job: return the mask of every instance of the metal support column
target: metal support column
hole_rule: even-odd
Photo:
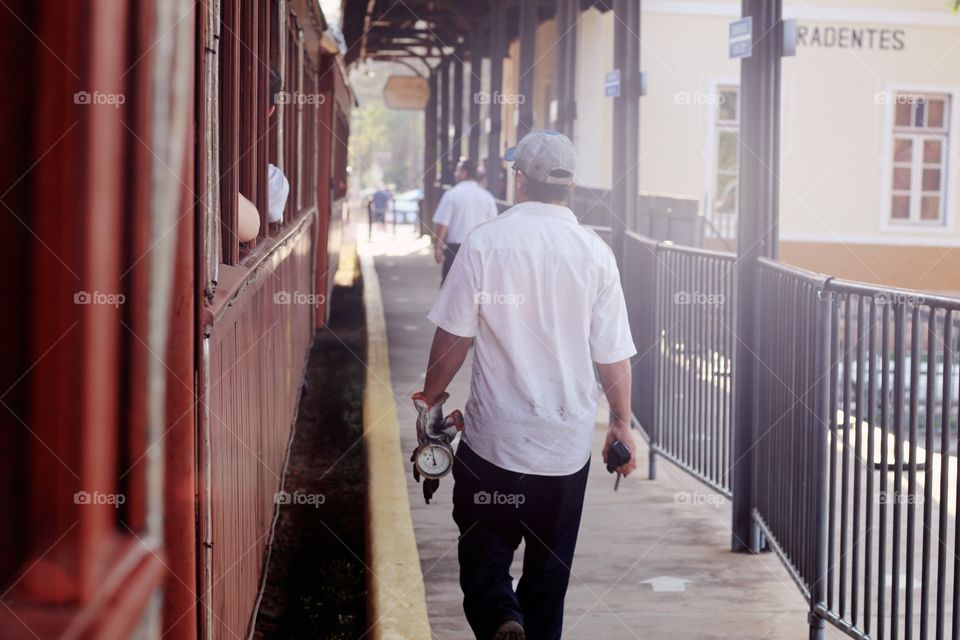
[[[453,128],[452,139],[448,153],[450,167],[455,168],[462,155],[462,145],[464,133],[463,127],[464,119],[464,69],[465,65],[463,59],[464,53],[463,49],[458,47],[453,58],[452,112]]]
[[[435,185],[437,178],[437,152],[438,148],[437,129],[439,75],[437,69],[431,69],[429,76],[430,93],[424,114],[424,166],[423,175],[424,207],[420,214],[420,230],[421,234],[425,233],[431,226],[428,220],[432,221],[432,215],[437,203]]]
[[[451,62],[450,58],[444,57],[441,62],[440,68],[441,72],[440,103],[439,132],[441,168],[441,180],[443,184],[450,184],[452,180],[453,169],[450,165],[451,150],[450,124],[451,112],[451,87],[453,78]]]
[[[557,0],[558,61],[557,66],[557,114],[556,129],[573,139],[573,132],[576,113],[576,54],[577,22],[579,18],[579,8],[577,0]]]
[[[634,218],[639,188],[639,111],[640,88],[639,57],[639,34],[640,0],[614,0],[614,67],[620,71],[620,95],[614,99],[613,172],[611,194],[612,213],[610,223],[612,233],[611,244],[618,263],[622,265],[624,240],[628,221]]]
[[[568,137],[574,138],[574,124],[577,118],[576,85],[577,50],[577,34],[581,11],[579,0],[568,0],[569,26],[566,33],[568,54],[567,53],[568,64],[565,74],[567,78],[567,103],[561,107],[565,113],[564,120]]]
[[[536,55],[536,35],[538,19],[538,7],[539,3],[535,0],[527,0],[520,3],[520,42],[518,90],[523,99],[517,98],[519,114],[517,130],[517,140],[522,139],[524,135],[534,128],[534,90]]]
[[[569,26],[569,3],[565,0],[556,0],[556,16],[555,20],[556,28],[556,72],[555,97],[557,108],[555,122],[551,123],[553,129],[568,135],[564,127],[564,115],[563,106],[566,100],[567,90],[566,84],[567,80],[566,69],[570,63],[568,56],[566,32]]]
[[[472,161],[478,164],[480,155],[480,136],[481,132],[480,115],[480,101],[477,96],[481,90],[481,77],[483,53],[482,48],[482,33],[479,27],[474,26],[470,32],[470,73],[468,85],[469,89],[468,106],[468,136],[467,157]]]
[[[758,552],[760,547],[760,535],[752,517],[756,476],[756,463],[753,451],[756,443],[758,402],[757,389],[759,370],[757,359],[758,302],[756,294],[758,256],[776,256],[777,195],[779,164],[778,100],[782,46],[782,30],[780,20],[782,0],[742,0],[743,17],[752,16],[752,55],[741,60],[741,125],[736,280],[734,379],[733,477],[733,513],[732,550]]]
[[[502,110],[501,105],[495,104],[493,98],[502,92],[503,78],[503,60],[506,49],[505,16],[506,4],[505,0],[490,0],[490,35],[489,39],[490,67],[490,99],[489,104],[490,130],[488,136],[488,144],[486,164],[487,172],[487,188],[495,197],[503,199],[505,195],[503,183],[501,153]]]

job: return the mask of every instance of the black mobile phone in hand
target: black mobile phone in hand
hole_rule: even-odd
[[[631,453],[621,441],[617,440],[613,444],[608,452],[606,467],[609,473],[614,473],[618,467],[628,462],[631,457]],[[615,492],[618,488],[619,482],[621,476],[617,472],[614,488]]]
[[[617,467],[618,467],[630,461],[631,454],[627,448],[621,441],[617,440],[612,445],[608,453],[606,468],[608,472],[613,473]]]

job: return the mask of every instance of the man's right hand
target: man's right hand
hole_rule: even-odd
[[[434,248],[435,259],[438,264],[442,264],[444,261],[444,253],[441,245],[437,244]]]
[[[609,452],[614,443],[618,440],[631,452],[630,460],[626,463],[616,468],[616,471],[625,477],[637,468],[637,444],[636,437],[629,423],[614,418],[608,430],[602,453],[603,463],[607,462]]]

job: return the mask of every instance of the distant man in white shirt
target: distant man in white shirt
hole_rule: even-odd
[[[478,224],[497,216],[496,202],[492,195],[477,183],[477,164],[470,160],[463,160],[458,165],[456,173],[457,184],[443,195],[433,217],[435,240],[435,256],[437,263],[442,263],[441,283],[445,280],[460,247],[469,232]]]
[[[517,205],[496,218],[474,228],[464,242],[429,317],[437,325],[422,392],[413,397],[420,421],[430,436],[441,432],[445,390],[462,365],[472,343],[475,347],[469,397],[465,409],[465,424],[454,462],[453,517],[460,531],[458,553],[465,614],[478,640],[553,640],[561,638],[564,601],[579,527],[600,394],[595,369],[612,412],[603,452],[604,462],[615,441],[623,442],[632,455],[617,471],[626,476],[636,467],[636,444],[630,424],[631,357],[635,354],[616,259],[601,238],[583,226],[564,204],[572,188],[577,164],[572,143],[563,134],[534,130],[505,156],[515,164]],[[515,592],[508,571],[521,539],[525,541],[523,573]],[[425,498],[437,488],[437,479],[424,484]]]

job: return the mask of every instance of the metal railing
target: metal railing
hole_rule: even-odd
[[[757,405],[753,458],[755,487],[752,513],[767,545],[777,552],[810,604],[811,637],[820,637],[827,622],[854,638],[960,638],[960,563],[960,529],[957,522],[960,475],[957,467],[960,324],[960,299],[843,281],[761,258],[758,279],[758,374],[753,383]],[[731,493],[732,381],[733,328],[733,255],[670,245],[628,233],[625,240],[623,272],[628,310],[639,353],[634,364],[634,419],[651,444],[651,478],[655,475],[655,456],[662,455],[727,496]]]
[[[757,405],[757,426],[753,435],[755,472],[753,518],[763,532],[766,543],[778,553],[806,598],[812,603],[823,602],[826,564],[826,524],[824,516],[833,505],[828,499],[825,468],[829,443],[827,397],[830,378],[828,349],[830,312],[825,291],[827,278],[776,262],[761,260],[758,281],[759,323],[756,390]],[[811,618],[811,625],[823,629],[822,618]]]
[[[721,493],[730,496],[731,360],[733,349],[733,273],[734,259],[733,255],[652,241],[628,231],[624,251],[625,273],[632,273],[626,296],[636,343],[641,347],[633,367],[638,376],[634,391],[635,417],[651,445],[651,477],[655,477],[655,454],[663,455]]]

